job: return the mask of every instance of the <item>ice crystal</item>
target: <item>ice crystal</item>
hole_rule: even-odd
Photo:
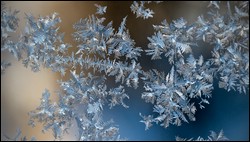
[[[201,109],[205,108],[204,104],[209,104],[214,86],[214,79],[219,79],[218,86],[228,91],[234,90],[245,94],[249,93],[249,2],[227,2],[227,11],[224,15],[220,12],[221,2],[210,1],[208,5],[209,13],[198,16],[195,22],[191,24],[183,18],[176,19],[168,23],[166,19],[162,21],[160,25],[153,25],[155,33],[147,38],[149,42],[146,50],[135,46],[136,42],[130,37],[129,31],[126,27],[128,15],[123,18],[117,32],[112,25],[112,21],[105,24],[105,17],[100,17],[106,12],[107,6],[96,5],[97,13],[81,19],[73,25],[75,31],[72,36],[78,45],[76,52],[68,51],[71,45],[64,42],[64,34],[60,33],[58,24],[62,21],[56,12],[48,16],[35,18],[32,14],[26,14],[27,23],[18,41],[12,41],[9,34],[16,31],[18,24],[17,11],[6,10],[5,5],[1,1],[1,52],[9,52],[17,59],[22,61],[25,67],[30,67],[33,72],[41,71],[41,66],[48,68],[55,72],[59,72],[63,77],[68,71],[71,77],[67,80],[58,80],[61,89],[57,93],[59,99],[56,103],[50,100],[51,93],[47,89],[43,92],[40,106],[29,113],[30,117],[29,125],[36,126],[37,121],[43,124],[43,133],[52,129],[55,140],[61,140],[72,126],[76,124],[78,131],[77,140],[121,140],[119,133],[119,128],[113,125],[113,121],[104,121],[102,116],[104,106],[108,105],[110,109],[118,105],[129,108],[123,101],[129,98],[124,86],[137,88],[141,82],[145,90],[141,94],[141,98],[147,102],[153,104],[153,114],[146,116],[140,112],[139,115],[144,119],[140,121],[146,125],[145,130],[147,130],[155,123],[167,128],[171,124],[179,126],[184,122],[195,121],[196,117],[197,105]],[[160,72],[156,69],[145,70],[140,64],[140,57],[144,53],[154,60],[167,60],[170,66],[169,71]],[[151,9],[145,8],[144,4],[152,1],[134,1],[130,8],[135,15],[144,19],[152,18],[154,13]],[[201,55],[197,56],[192,52],[193,48],[200,47],[199,42],[206,43],[213,47],[210,58],[205,58]],[[222,131],[217,135],[213,130],[207,140],[227,140]],[[12,65],[7,61],[1,59],[1,75],[5,72],[6,67]],[[116,85],[111,87],[106,81],[109,76],[114,77]],[[22,131],[18,130],[17,136],[13,138],[5,136],[8,140],[19,140]],[[175,140],[187,140],[177,136]],[[86,73],[82,71],[87,69],[93,69]],[[198,136],[197,140],[206,140]],[[20,139],[26,140],[26,137]]]

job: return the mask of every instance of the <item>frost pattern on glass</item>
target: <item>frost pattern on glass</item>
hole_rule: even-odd
[[[36,72],[40,70],[42,66],[50,69],[55,72],[59,72],[63,77],[68,70],[70,74],[70,80],[58,80],[61,90],[56,93],[59,97],[59,102],[51,102],[50,97],[51,93],[46,88],[42,95],[40,106],[29,113],[30,117],[29,125],[35,127],[37,122],[43,123],[43,133],[51,129],[55,140],[61,140],[63,136],[73,125],[77,125],[78,132],[76,136],[78,140],[121,140],[119,133],[119,128],[115,126],[112,120],[104,122],[102,117],[103,107],[108,105],[110,109],[119,105],[129,108],[123,101],[130,98],[126,92],[125,85],[136,89],[141,81],[145,90],[141,94],[141,98],[153,105],[154,114],[146,115],[139,113],[142,118],[140,122],[145,124],[147,130],[155,123],[167,128],[171,124],[179,126],[184,122],[195,121],[195,114],[198,108],[203,109],[212,95],[212,91],[215,85],[213,81],[216,78],[220,80],[218,86],[228,91],[234,90],[247,95],[249,90],[249,1],[227,3],[227,14],[221,15],[220,11],[220,2],[210,1],[208,5],[210,11],[205,15],[198,16],[195,23],[190,24],[183,17],[168,23],[166,19],[159,25],[153,25],[155,33],[147,38],[149,42],[146,50],[135,46],[135,42],[130,36],[128,29],[126,28],[127,16],[123,18],[117,32],[112,26],[112,22],[103,25],[105,18],[101,17],[106,11],[107,7],[96,4],[97,10],[96,14],[80,20],[73,25],[74,30],[73,37],[78,44],[76,52],[68,53],[71,45],[64,42],[64,34],[59,32],[58,24],[62,21],[56,12],[48,16],[35,18],[32,14],[26,14],[27,23],[18,41],[10,41],[9,34],[16,31],[19,19],[17,17],[18,11],[7,11],[4,3],[1,2],[1,52],[10,52],[17,60],[21,60],[25,67],[30,67],[32,71]],[[166,59],[171,66],[166,74],[155,69],[145,71],[141,66],[139,60],[142,53],[150,56],[152,60]],[[154,12],[143,5],[150,2],[134,1],[130,8],[136,16],[146,19],[153,17]],[[191,49],[199,47],[198,40],[207,43],[213,47],[210,59],[206,59],[201,55],[196,57]],[[218,134],[212,131],[207,140],[227,140],[222,131]],[[117,84],[113,87],[107,86],[106,77],[113,76]],[[5,72],[6,68],[11,65],[8,61],[1,60],[1,75]],[[5,136],[8,140],[20,140],[21,132],[18,128],[17,135],[13,138]],[[82,73],[86,69],[93,69],[87,73]],[[177,136],[175,140],[187,140]],[[197,140],[206,140],[198,136]],[[27,140],[24,136],[21,140]],[[77,72],[78,67],[81,71]]]
[[[165,19],[160,25],[152,25],[156,31],[152,36],[147,38],[150,42],[146,51],[148,56],[149,54],[152,60],[161,59],[163,53],[172,66],[171,70],[166,76],[163,74],[159,75],[159,73],[154,70],[149,72],[143,72],[144,87],[146,92],[142,93],[142,98],[147,102],[154,104],[154,112],[158,113],[158,116],[151,116],[150,122],[160,123],[161,126],[168,127],[170,123],[179,126],[180,126],[182,121],[188,122],[187,116],[191,121],[195,121],[196,103],[195,105],[196,99],[200,99],[198,104],[201,109],[205,108],[203,104],[209,104],[208,99],[211,97],[213,88],[213,78],[220,78],[219,87],[229,91],[233,89],[245,94],[249,91],[249,20],[244,17],[248,17],[247,13],[249,4],[248,2],[240,2],[235,5],[235,10],[233,13],[230,8],[230,2],[227,2],[228,12],[226,15],[220,15],[218,3],[213,1],[209,3],[216,7],[207,13],[209,18],[205,19],[203,16],[199,16],[196,22],[190,25],[182,18],[174,20],[169,25]],[[201,40],[210,44],[214,47],[212,51],[212,59],[204,60],[202,55],[196,59],[192,53],[192,47],[200,46],[196,42]],[[149,127],[146,124],[146,129]],[[242,10],[240,12],[238,7]]]

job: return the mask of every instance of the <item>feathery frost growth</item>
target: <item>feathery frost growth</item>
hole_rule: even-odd
[[[227,2],[228,10],[228,15],[220,15],[218,9],[220,8],[216,2],[210,2],[209,6],[213,4],[216,8],[208,12],[209,18],[206,20],[203,16],[199,16],[197,22],[190,25],[182,18],[175,20],[169,25],[165,19],[160,25],[152,25],[157,32],[151,37],[147,37],[150,42],[148,45],[147,55],[150,55],[152,60],[161,59],[163,53],[172,66],[171,71],[165,76],[163,73],[161,76],[155,71],[144,74],[143,80],[145,80],[144,87],[146,92],[142,93],[142,98],[151,103],[154,104],[154,112],[158,113],[158,116],[154,117],[150,115],[151,120],[147,120],[151,122],[161,123],[161,126],[167,127],[171,124],[181,126],[181,121],[188,122],[187,117],[192,121],[195,121],[196,103],[195,98],[200,100],[198,104],[201,109],[204,108],[204,103],[209,104],[208,99],[211,97],[213,88],[213,78],[220,78],[219,87],[229,91],[232,89],[246,94],[249,89],[249,20],[247,15],[249,3],[247,2],[238,2],[235,6],[235,10],[234,14],[230,9],[230,2]],[[192,47],[200,46],[196,43],[201,40],[207,42],[214,47],[211,53],[213,57],[205,62],[202,54],[197,60],[192,54]],[[239,12],[238,6],[243,12]],[[146,130],[149,125],[146,124]]]
[[[96,13],[80,20],[73,25],[75,31],[72,36],[78,45],[75,52],[69,53],[71,45],[64,42],[64,33],[60,33],[58,24],[62,21],[56,12],[48,16],[35,18],[32,14],[26,14],[26,25],[22,33],[17,41],[11,41],[10,34],[16,32],[19,20],[16,14],[20,12],[7,10],[5,4],[1,2],[1,52],[9,52],[19,61],[21,60],[25,67],[30,67],[32,71],[37,72],[41,70],[41,66],[50,69],[55,72],[59,72],[63,77],[68,71],[71,77],[67,80],[58,80],[61,89],[55,93],[59,96],[58,102],[51,102],[50,97],[51,93],[47,89],[43,92],[40,106],[29,113],[30,118],[29,125],[35,127],[37,122],[44,124],[42,132],[52,130],[55,140],[62,140],[72,126],[76,126],[78,134],[75,135],[77,140],[121,140],[118,127],[114,126],[113,120],[105,122],[103,118],[103,108],[108,105],[110,109],[120,105],[126,108],[130,107],[123,101],[130,98],[124,86],[138,88],[140,83],[145,88],[140,97],[146,102],[153,104],[153,109],[154,114],[146,115],[139,113],[142,118],[141,122],[145,124],[146,131],[155,123],[167,128],[172,124],[179,126],[184,122],[195,121],[196,110],[205,108],[204,104],[209,104],[209,100],[212,96],[212,92],[215,85],[228,91],[234,90],[243,94],[249,94],[249,1],[235,2],[226,2],[227,11],[224,15],[221,11],[221,2],[210,1],[208,5],[209,12],[199,16],[195,22],[190,24],[183,17],[169,22],[165,19],[158,25],[153,25],[155,33],[147,38],[149,42],[147,48],[136,47],[135,42],[130,36],[129,31],[126,27],[128,15],[123,18],[117,32],[112,26],[112,21],[105,24],[103,15],[107,10],[107,6],[95,5],[97,9]],[[166,60],[166,64],[170,64],[169,72],[161,72],[156,69],[145,70],[140,64],[140,56],[145,54],[153,60]],[[143,5],[152,1],[134,1],[130,7],[132,12],[138,17],[145,19],[152,18],[154,12]],[[206,43],[213,47],[210,58],[206,59],[201,55],[197,56],[193,54],[193,49],[201,46],[200,42]],[[218,134],[212,131],[207,140],[198,136],[197,141],[209,140],[227,140],[222,131]],[[1,58],[1,75],[3,75],[7,67],[12,64]],[[116,86],[111,86],[106,82],[110,76],[115,78]],[[18,134],[13,138],[5,136],[9,140],[20,140],[21,131],[18,129]],[[214,79],[219,79],[219,83],[215,84]],[[176,140],[186,140],[176,136]],[[21,140],[28,140],[24,136]],[[89,69],[87,73],[82,71]]]

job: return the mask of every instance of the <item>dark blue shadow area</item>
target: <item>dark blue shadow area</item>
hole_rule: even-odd
[[[179,136],[185,138],[196,138],[199,136],[206,138],[210,135],[210,129],[218,133],[222,128],[225,135],[231,140],[249,140],[249,95],[239,94],[233,91],[229,92],[226,91],[217,87],[214,89],[212,98],[209,99],[210,104],[206,105],[204,109],[198,109],[196,115],[196,121],[187,123],[184,123],[180,126],[175,126],[171,125],[166,129],[160,126],[161,125],[154,124],[150,129],[145,131],[145,127],[144,123],[138,122],[142,119],[139,115],[139,111],[140,112],[145,115],[153,114],[152,111],[153,106],[150,104],[144,102],[141,98],[142,89],[141,87],[136,90],[130,88],[126,88],[130,98],[127,102],[129,106],[128,110],[121,106],[117,106],[110,110],[109,108],[105,108],[104,116],[106,120],[112,118],[119,127],[120,131],[121,137],[126,138],[129,140],[175,140],[175,136]]]

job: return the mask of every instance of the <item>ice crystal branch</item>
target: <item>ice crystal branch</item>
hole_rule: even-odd
[[[147,37],[150,42],[148,45],[148,49],[146,50],[147,54],[152,56],[151,59],[161,59],[161,54],[165,53],[166,58],[167,57],[170,64],[173,64],[175,56],[182,57],[184,53],[191,53],[191,49],[190,45],[194,44],[193,43],[194,27],[192,26],[186,26],[187,22],[182,18],[175,20],[169,25],[165,19],[161,24],[163,25],[153,25],[154,29],[158,32],[151,37]]]
[[[36,72],[37,71],[39,71],[40,65],[41,64],[42,64],[47,68],[52,68],[53,71],[59,71],[63,76],[65,73],[65,65],[62,63],[65,63],[65,60],[63,60],[63,56],[67,51],[67,49],[71,46],[67,44],[64,44],[63,40],[64,34],[60,34],[58,33],[59,27],[57,27],[57,24],[61,21],[57,13],[53,13],[52,15],[44,17],[40,17],[36,20],[31,14],[26,14],[27,21],[27,25],[19,43],[18,42],[18,46],[22,48],[26,54],[28,56],[27,57],[23,59],[23,63],[26,67],[30,64],[31,69]]]
[[[190,139],[181,138],[177,136],[176,139],[176,141],[226,141],[230,140],[225,136],[224,137],[224,133],[222,129],[219,133],[220,134],[215,133],[214,131],[210,131],[211,134],[209,135],[207,139],[205,139],[199,136],[197,139],[190,138]]]
[[[64,133],[66,133],[72,124],[76,123],[79,131],[78,140],[116,140],[120,139],[118,132],[118,128],[114,127],[111,122],[103,122],[101,117],[102,113],[103,107],[107,101],[107,95],[113,96],[110,102],[111,107],[121,103],[124,107],[128,107],[123,103],[123,98],[128,97],[124,93],[121,86],[117,88],[111,89],[110,91],[106,91],[107,87],[103,84],[105,79],[102,77],[95,77],[90,74],[86,77],[81,73],[78,75],[72,70],[70,80],[65,82],[61,81],[59,82],[63,91],[59,93],[59,103],[52,103],[49,99],[50,93],[46,89],[41,100],[41,105],[35,110],[30,113],[32,125],[34,125],[35,120],[37,120],[44,123],[44,132],[48,130],[48,129],[52,129],[55,139],[61,139]],[[113,98],[117,99],[114,105]]]
[[[103,6],[96,4],[95,5],[97,8],[97,10],[96,14],[103,15],[105,13],[106,13],[107,6]]]
[[[15,9],[13,13],[11,10],[8,10],[7,12],[4,2],[1,2],[1,52],[5,51],[6,50],[12,54],[16,59],[20,60],[21,56],[21,52],[19,47],[18,47],[14,41],[10,40],[10,35],[8,34],[16,32],[16,30],[18,27],[19,17],[18,19],[17,14],[20,12],[16,10]]]
[[[107,75],[116,76],[116,82],[122,81],[123,84],[126,76],[126,82],[127,86],[131,86],[132,83],[136,89],[138,85],[138,73],[140,73],[140,64],[137,64],[135,60],[137,60],[140,55],[141,50],[140,47],[134,47],[135,43],[130,37],[128,32],[125,27],[126,17],[122,21],[120,26],[118,32],[114,33],[114,29],[112,27],[112,22],[109,22],[106,26],[102,24],[105,18],[100,19],[93,15],[88,18],[82,19],[73,26],[77,31],[73,35],[74,39],[82,44],[78,45],[79,48],[77,52],[76,51],[76,56],[80,56],[80,60],[74,61],[76,60],[72,59],[75,65],[80,65],[81,68],[86,67],[88,68],[91,67],[95,70],[100,71],[98,72],[104,71]],[[95,56],[94,59],[89,57],[81,58],[86,54],[90,53],[97,54],[102,57]],[[120,57],[125,57],[127,62],[123,63],[119,61]],[[116,60],[110,60],[113,56]],[[131,63],[129,65],[129,59]]]
[[[154,13],[151,9],[147,8],[145,8],[144,4],[146,3],[150,3],[153,1],[134,1],[132,5],[130,7],[131,11],[135,14],[136,14],[136,18],[140,17],[144,19],[152,18]],[[160,1],[155,1],[156,3],[160,3]]]

